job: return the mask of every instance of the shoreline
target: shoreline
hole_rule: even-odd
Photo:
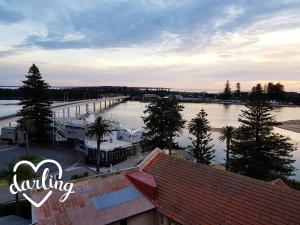
[[[236,101],[238,102],[233,101],[211,100],[206,100],[194,98],[195,99],[189,98],[184,99],[184,98],[182,99],[178,99],[178,102],[181,103],[196,103],[213,104],[232,105],[245,105],[246,102],[242,101]],[[275,104],[277,105],[272,104],[270,105],[274,108],[279,107],[300,107],[300,105],[294,104],[280,103],[282,104]],[[136,101],[148,103],[151,102],[148,100],[144,100],[137,98],[132,98],[128,100],[131,101]],[[21,100],[18,98],[0,98],[0,100],[13,100],[11,101]],[[17,105],[19,104],[9,103],[5,103],[1,105]],[[63,99],[59,100],[60,101],[56,100],[52,102],[63,102]],[[81,100],[83,99],[74,99],[74,101]]]
[[[296,133],[300,133],[300,120],[289,120],[285,121],[280,121],[281,125],[275,126],[276,127],[286,130],[291,131]],[[223,128],[218,128],[212,127],[211,130],[211,132],[216,132],[220,133],[222,129]]]
[[[276,127],[287,130],[297,133],[300,133],[300,120],[289,120],[280,122],[282,124],[277,126]]]

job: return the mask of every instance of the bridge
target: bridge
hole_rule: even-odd
[[[130,96],[118,96],[114,97],[107,97],[95,99],[82,100],[78,101],[66,102],[54,104],[50,107],[53,113],[53,117],[56,118],[56,117],[69,118],[73,110],[76,115],[81,113],[83,111],[87,112],[88,111],[92,111],[94,112],[98,110],[100,111],[110,107],[127,99]],[[20,118],[17,114],[11,114],[13,115],[9,115],[1,117],[0,118],[0,125],[3,125],[15,122]]]

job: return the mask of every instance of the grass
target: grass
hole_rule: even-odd
[[[85,178],[83,177],[88,177],[89,175],[89,174],[87,171],[81,174],[75,175],[74,174],[71,178],[71,180]]]
[[[180,159],[182,159],[182,157],[178,152],[174,151],[172,151],[171,155],[171,159],[175,160]]]
[[[0,178],[0,186],[8,185],[9,184],[7,180],[2,178],[1,180]]]
[[[26,160],[31,162],[35,165],[42,161],[44,159],[38,156],[30,155],[28,157],[24,155],[24,156],[19,157],[16,161]]]
[[[27,157],[25,154],[24,156],[20,156],[17,160],[14,161],[17,162],[23,160],[27,160],[31,162],[35,165],[36,165],[44,159],[38,156],[31,155]],[[0,178],[0,186],[10,185],[9,184],[8,182],[7,179],[3,178]]]

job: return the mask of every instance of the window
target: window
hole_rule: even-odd
[[[127,225],[127,219],[124,219],[120,221],[120,225]]]

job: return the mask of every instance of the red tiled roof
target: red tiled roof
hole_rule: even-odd
[[[35,215],[38,225],[65,225],[69,224],[76,225],[98,225],[107,224],[156,208],[143,194],[137,199],[122,203],[112,207],[97,210],[92,203],[92,198],[99,195],[116,191],[130,186],[136,190],[127,177],[121,174],[117,174],[101,178],[88,178],[74,183],[74,189],[75,193],[70,195],[68,199],[63,203],[59,202],[62,192],[54,190],[50,198],[39,208],[34,208]],[[45,191],[31,193],[34,201],[39,202],[45,195]]]
[[[146,173],[142,171],[131,171],[126,173],[126,176],[132,179],[138,180],[139,181],[151,187],[156,188],[157,186],[157,184],[156,184],[154,176],[150,174]]]
[[[146,196],[155,204],[157,204],[157,185],[154,176],[149,174],[142,171],[130,171],[132,172],[127,172],[126,175],[129,179],[134,185],[136,187]]]
[[[158,211],[172,218],[179,223],[186,225],[209,224],[276,224],[280,225],[287,224],[300,224],[300,192],[298,191],[239,175],[234,173],[218,170],[207,166],[180,159],[174,159],[162,153],[158,153],[143,167],[143,171],[154,175],[158,186],[158,200],[159,204]]]
[[[275,185],[280,185],[278,186],[289,188],[289,187],[282,179],[278,178],[278,179],[273,180],[269,182],[270,184]]]

